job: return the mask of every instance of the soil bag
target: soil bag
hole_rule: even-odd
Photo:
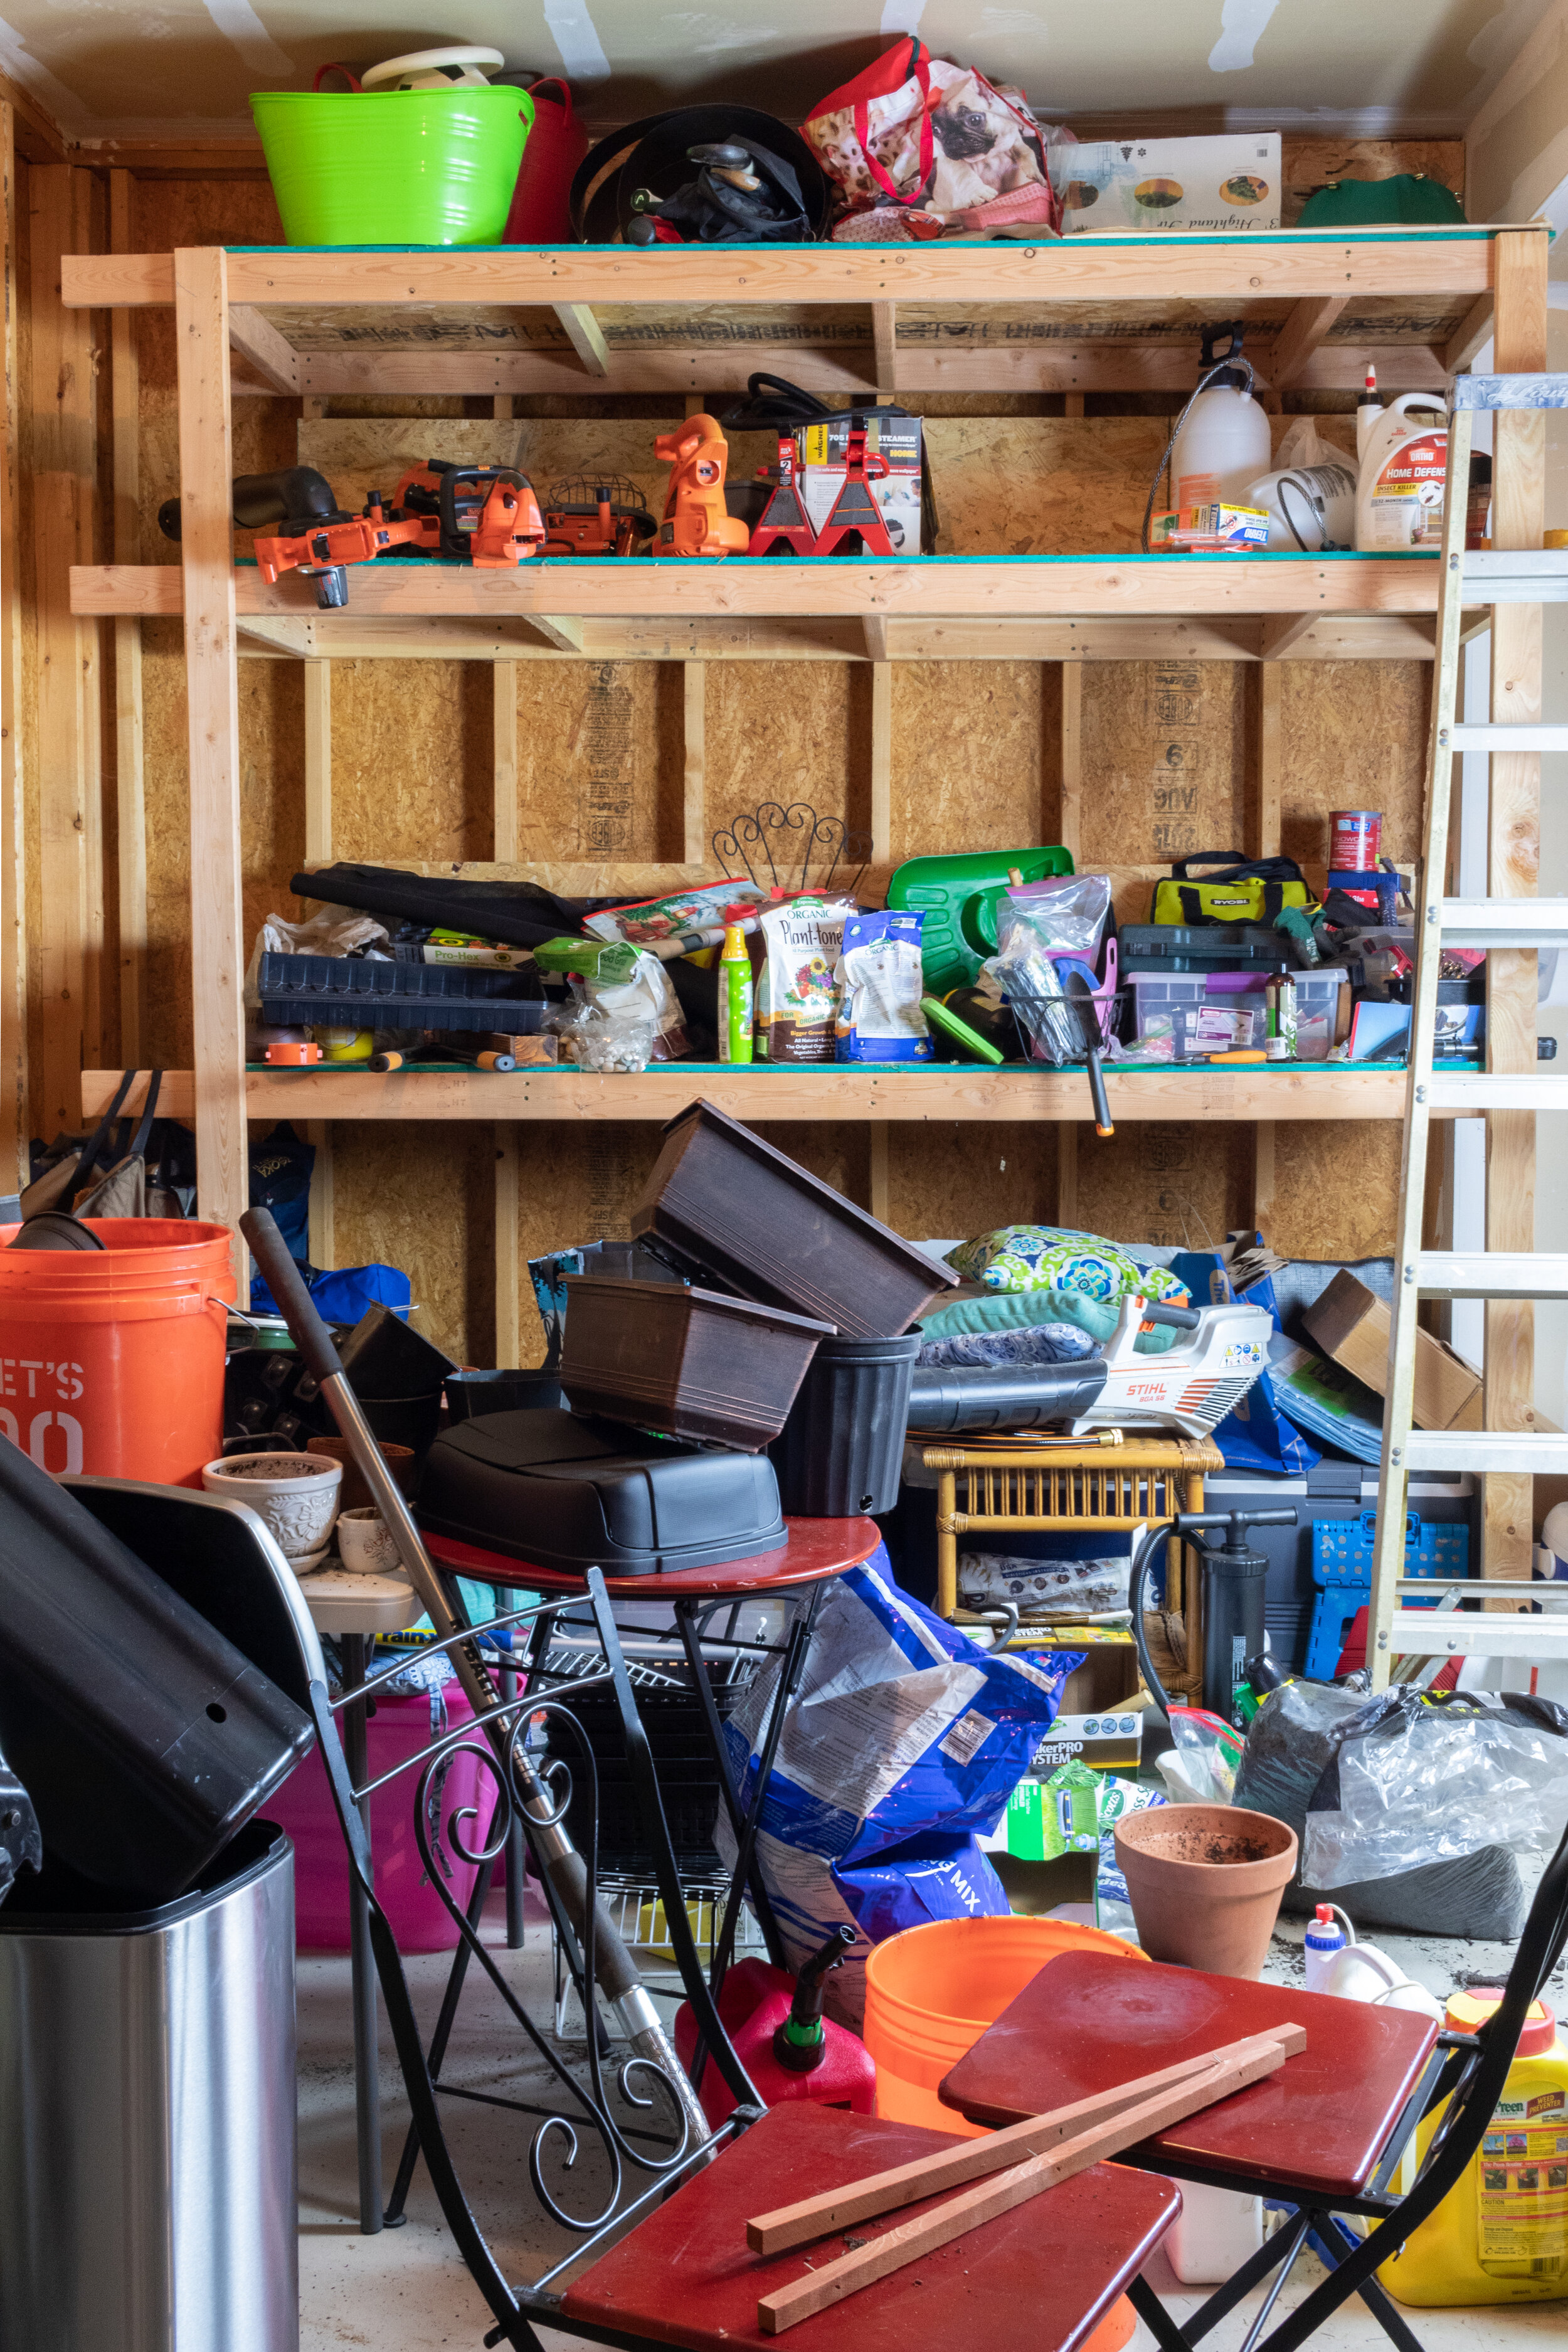
[[[972,1832],[990,1833],[1057,1715],[1062,1685],[1082,1654],[1048,1653],[1048,1660],[987,1653],[896,1586],[883,1547],[868,1562],[837,1580],[822,1601],[795,1697],[789,1703],[763,1809],[756,1855],[794,1968],[799,1968],[841,1922],[857,1927],[857,1944],[828,1982],[832,2013],[858,2028],[864,2012],[864,1960],[872,1942],[935,1916],[971,1916],[977,1901],[1005,1909],[999,1885],[993,1898],[981,1864],[959,1851]],[[722,1728],[742,1808],[750,1804],[760,1763],[758,1743],[771,1711],[781,1664],[773,1660]],[[727,1867],[735,1850],[727,1811],[721,1809],[713,1839]],[[910,1844],[935,1836],[958,1842],[943,1851]],[[872,1861],[880,1866],[873,1880],[854,1875]]]

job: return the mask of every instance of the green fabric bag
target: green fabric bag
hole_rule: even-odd
[[[1314,190],[1304,205],[1298,225],[1300,228],[1342,229],[1389,225],[1465,225],[1466,215],[1458,197],[1445,184],[1423,174],[1405,173],[1377,180],[1346,179]]]

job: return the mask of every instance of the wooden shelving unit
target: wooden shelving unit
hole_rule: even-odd
[[[237,664],[241,656],[306,663],[307,864],[331,856],[327,724],[333,658],[655,660],[687,664],[684,864],[582,873],[515,864],[517,745],[497,709],[495,872],[639,896],[704,870],[703,664],[733,658],[865,661],[872,667],[871,806],[874,868],[892,863],[889,742],[892,662],[1031,659],[1063,663],[1061,838],[1076,848],[1082,789],[1078,715],[1084,660],[1181,657],[1258,664],[1263,671],[1257,851],[1280,846],[1279,672],[1284,660],[1429,657],[1436,580],[1429,558],[933,557],[895,563],[560,563],[502,574],[395,561],[353,570],[349,610],[323,614],[298,578],[269,588],[236,554],[229,516],[234,393],[303,399],[418,394],[484,398],[503,416],[520,394],[667,394],[684,405],[770,369],[829,395],[1055,392],[1074,416],[1094,393],[1185,393],[1201,322],[1238,316],[1270,404],[1290,391],[1353,390],[1372,360],[1385,394],[1435,384],[1495,335],[1500,368],[1544,364],[1546,230],[1533,227],[1089,236],[1037,246],[329,252],[212,247],[62,258],[67,309],[173,308],[176,330],[183,533],[180,564],[80,566],[70,576],[74,614],[184,620],[190,751],[195,1066],[165,1081],[168,1109],[195,1118],[205,1213],[232,1222],[244,1203],[246,1118],[496,1120],[498,1129],[537,1119],[662,1120],[700,1091],[741,1116],[779,1121],[857,1118],[871,1123],[874,1206],[889,1123],[938,1119],[1075,1122],[1085,1115],[1082,1077],[1026,1071],[717,1073],[684,1066],[632,1077],[247,1071],[244,1060]],[[1271,1166],[1278,1121],[1397,1118],[1403,1081],[1397,1070],[1257,1073],[1141,1071],[1110,1078],[1119,1120],[1258,1120],[1259,1169]],[[1539,546],[1541,477],[1523,421],[1499,442],[1493,539],[1503,549]],[[1533,1033],[1533,961],[1494,959],[1492,1034],[1508,1044]],[[1524,717],[1539,685],[1539,617],[1517,607],[1497,715]],[[1517,754],[1518,786],[1493,795],[1503,865],[1533,827],[1533,761]],[[1515,1137],[1507,1166],[1528,1200],[1531,1150]],[[106,1074],[86,1073],[84,1110],[106,1099]]]

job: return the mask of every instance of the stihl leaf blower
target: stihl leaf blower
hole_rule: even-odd
[[[1203,1437],[1230,1412],[1266,1370],[1272,1318],[1263,1307],[1232,1303],[1189,1309],[1130,1297],[1122,1301],[1116,1328],[1102,1355],[1055,1365],[915,1369],[909,1409],[909,1426],[922,1433],[1035,1428],[1066,1422],[1074,1436],[1105,1426]],[[1142,1322],[1172,1326],[1193,1335],[1161,1355],[1137,1354],[1134,1343]]]

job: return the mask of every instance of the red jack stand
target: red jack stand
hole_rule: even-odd
[[[868,484],[888,475],[889,467],[879,455],[867,453],[865,420],[857,418],[848,434],[845,480],[816,542],[816,554],[830,556],[851,532],[859,532],[864,553],[895,558],[895,551]]]
[[[781,544],[798,556],[812,557],[819,551],[817,540],[804,506],[797,484],[795,469],[795,446],[793,433],[784,431],[778,438],[778,480],[765,509],[752,533],[748,551],[753,557],[770,554]]]

